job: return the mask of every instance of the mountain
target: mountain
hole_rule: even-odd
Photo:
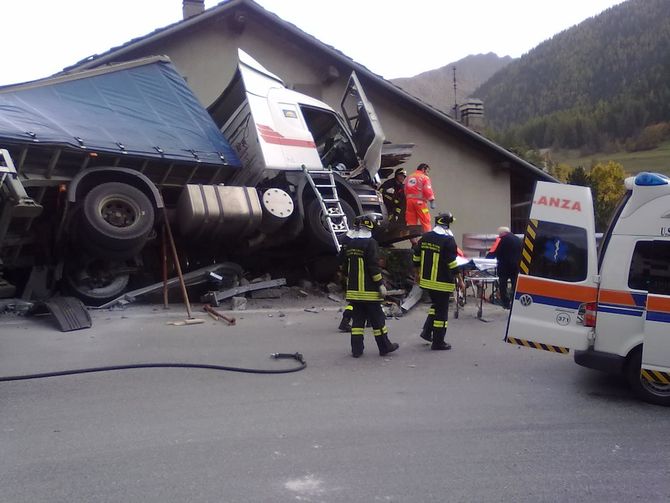
[[[413,77],[392,79],[392,82],[411,94],[447,113],[451,113],[454,105],[454,66],[456,69],[456,102],[461,105],[467,97],[477,97],[472,92],[499,70],[505,67],[514,60],[510,56],[500,57],[491,52],[487,54],[470,55],[456,62],[448,64],[440,68],[421,73]]]
[[[661,140],[668,128],[657,127],[670,122],[670,0],[628,0],[554,36],[503,68],[473,92],[483,101],[487,124],[497,132],[505,131],[509,143],[525,144],[534,148],[555,147],[580,149],[593,152],[624,148],[630,150],[654,143],[649,137]]]

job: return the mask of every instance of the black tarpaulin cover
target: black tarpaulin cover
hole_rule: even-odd
[[[184,161],[198,160],[203,163],[215,165],[241,166],[240,161],[205,109],[167,58],[157,57],[138,60],[93,70],[16,85],[0,87],[0,147],[3,141],[46,144],[111,153],[127,152],[128,155]]]

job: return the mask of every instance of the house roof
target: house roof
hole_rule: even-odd
[[[225,0],[197,15],[157,29],[146,35],[131,40],[119,46],[112,48],[101,54],[92,55],[64,69],[63,72],[77,71],[113,62],[120,55],[157,41],[221,15],[229,14],[237,8],[243,7],[276,24],[282,29],[318,48],[332,58],[356,71],[358,75],[370,80],[401,100],[421,110],[447,127],[459,133],[485,148],[499,155],[513,166],[537,179],[555,182],[557,180],[547,173],[482,135],[466,127],[443,112],[428,104],[366,68],[330,45],[324,43],[264,8],[252,0]]]

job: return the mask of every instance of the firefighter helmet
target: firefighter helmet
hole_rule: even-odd
[[[435,219],[435,225],[441,225],[439,226],[449,227],[452,222],[456,221],[451,212],[444,212],[446,213],[441,213],[436,216]]]
[[[375,214],[370,213],[357,216],[354,221],[354,227],[359,228],[364,227],[370,229],[368,230],[373,230],[378,224],[379,217]]]

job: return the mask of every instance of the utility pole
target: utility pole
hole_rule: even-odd
[[[453,81],[454,95],[454,99],[453,116],[455,120],[459,120],[458,114],[457,93],[456,95],[457,90],[456,71],[456,67],[455,65],[451,68],[453,68]]]

